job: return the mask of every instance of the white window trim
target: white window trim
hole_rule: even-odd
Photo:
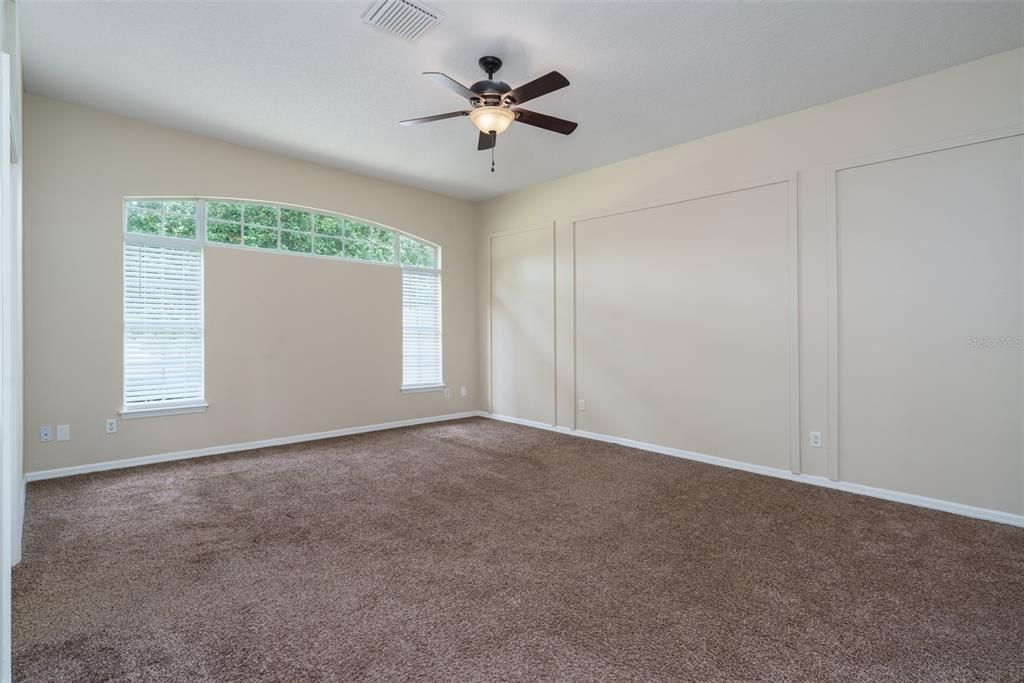
[[[401,389],[401,393],[405,394],[424,393],[443,391],[448,388],[446,384],[440,384],[436,385],[417,385],[403,386]]]
[[[124,419],[131,419],[160,416],[165,415],[175,415],[205,412],[209,405],[205,400],[201,402],[193,402],[164,406],[157,406],[142,408],[133,408],[123,407],[119,414]]]

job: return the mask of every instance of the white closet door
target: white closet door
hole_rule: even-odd
[[[1024,147],[1020,136],[842,170],[837,175],[837,217],[839,260],[839,466],[841,479],[978,506],[1022,512],[1022,359],[1024,352],[1022,317],[1022,170]]]

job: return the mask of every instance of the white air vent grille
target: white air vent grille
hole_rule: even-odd
[[[382,30],[410,41],[416,40],[441,20],[443,16],[435,10],[429,9],[421,4],[407,0],[378,0],[363,17],[365,22]]]

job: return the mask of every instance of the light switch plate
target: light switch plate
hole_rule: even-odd
[[[70,425],[58,425],[56,431],[56,439],[58,442],[63,441],[69,441],[71,437],[70,429]]]

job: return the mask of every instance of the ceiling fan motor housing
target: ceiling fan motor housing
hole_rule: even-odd
[[[511,86],[501,81],[483,80],[477,82],[470,86],[470,90],[478,94],[482,105],[487,106],[493,106],[501,104],[503,95],[511,91]]]

